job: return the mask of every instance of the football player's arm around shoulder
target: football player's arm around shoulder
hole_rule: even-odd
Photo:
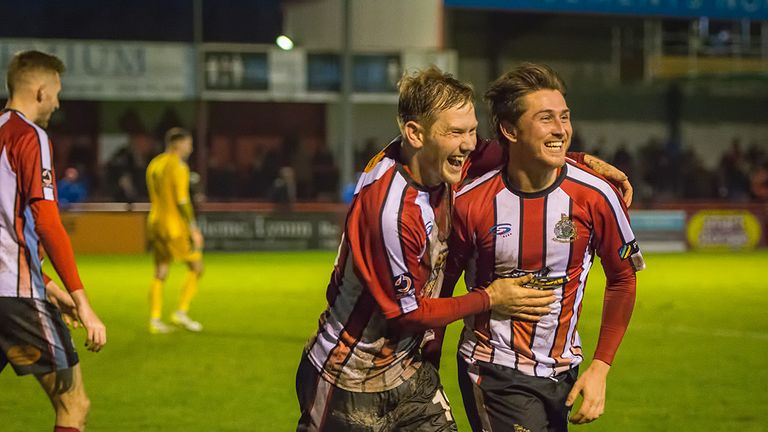
[[[439,329],[459,319],[486,311],[490,309],[490,299],[488,294],[482,290],[475,291],[459,296],[453,297],[448,291],[452,291],[453,287],[448,283],[441,287],[441,296],[437,298],[417,297],[417,307],[399,316],[394,320],[393,324],[409,334],[430,329]],[[410,240],[405,243],[412,253],[419,257],[427,241],[423,223],[420,219],[408,225],[407,232],[412,233],[408,236]],[[422,284],[426,282],[426,276],[419,278],[417,283]],[[418,265],[417,261],[414,265]]]

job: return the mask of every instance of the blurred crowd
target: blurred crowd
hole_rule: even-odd
[[[586,151],[611,163],[628,174],[635,187],[638,202],[649,205],[660,202],[699,200],[726,200],[732,202],[768,202],[768,152],[755,143],[744,146],[739,138],[734,138],[722,153],[716,167],[707,167],[696,152],[653,139],[636,146],[621,144],[611,153],[603,141],[588,145],[575,136],[572,150]],[[297,137],[286,137],[269,144],[255,143],[245,155],[233,152],[228,142],[207,148],[206,167],[207,181],[204,188],[194,172],[191,181],[194,196],[198,199],[215,202],[240,201],[260,201],[280,203],[305,202],[349,202],[354,190],[354,184],[340,185],[340,168],[333,153],[322,141],[308,145]],[[142,202],[147,200],[145,169],[151,159],[163,150],[163,142],[147,133],[130,134],[125,145],[116,149],[95,174],[75,164],[68,166],[59,175],[59,197],[63,206],[82,201]],[[355,154],[355,170],[362,170],[369,159],[383,147],[377,139],[368,139]],[[190,159],[191,170],[199,172],[198,159],[194,153]]]
[[[745,147],[740,138],[734,137],[723,151],[714,167],[708,167],[692,148],[666,143],[657,139],[651,139],[639,146],[630,147],[621,143],[614,152],[610,153],[600,150],[606,147],[601,142],[591,148],[578,143],[574,146],[602,158],[616,166],[627,174],[635,187],[635,195],[642,203],[651,204],[659,202],[692,201],[768,202],[768,152],[755,141]]]

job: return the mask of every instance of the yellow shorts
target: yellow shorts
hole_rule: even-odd
[[[155,237],[150,239],[151,245],[156,262],[171,262],[176,261],[193,262],[202,260],[202,251],[193,249],[190,237],[185,237],[165,238]]]

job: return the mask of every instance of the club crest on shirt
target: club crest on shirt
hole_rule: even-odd
[[[575,226],[572,220],[565,214],[561,214],[561,219],[555,224],[554,231],[555,236],[552,240],[563,243],[571,243],[578,238],[578,234]]]
[[[398,300],[405,297],[415,295],[415,289],[412,275],[409,273],[404,273],[395,277],[394,280],[395,295]]]
[[[52,187],[53,180],[53,176],[51,170],[47,169],[43,169],[42,172],[42,187],[44,188],[48,188]]]

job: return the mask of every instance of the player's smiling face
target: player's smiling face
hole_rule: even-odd
[[[435,186],[443,182],[453,185],[460,182],[464,165],[470,152],[475,149],[477,140],[476,133],[478,123],[473,104],[469,103],[462,106],[450,108],[439,113],[432,124],[428,126],[424,132],[424,140],[423,147],[417,155],[420,161],[421,171],[421,181],[426,186]]]
[[[572,129],[570,117],[570,111],[563,96],[559,91],[547,89],[533,92],[524,97],[525,111],[514,126],[510,127],[506,136],[513,145],[519,146],[517,150],[526,162],[539,162],[535,165],[547,168],[559,168],[565,164],[565,155],[570,143],[572,135]]]

